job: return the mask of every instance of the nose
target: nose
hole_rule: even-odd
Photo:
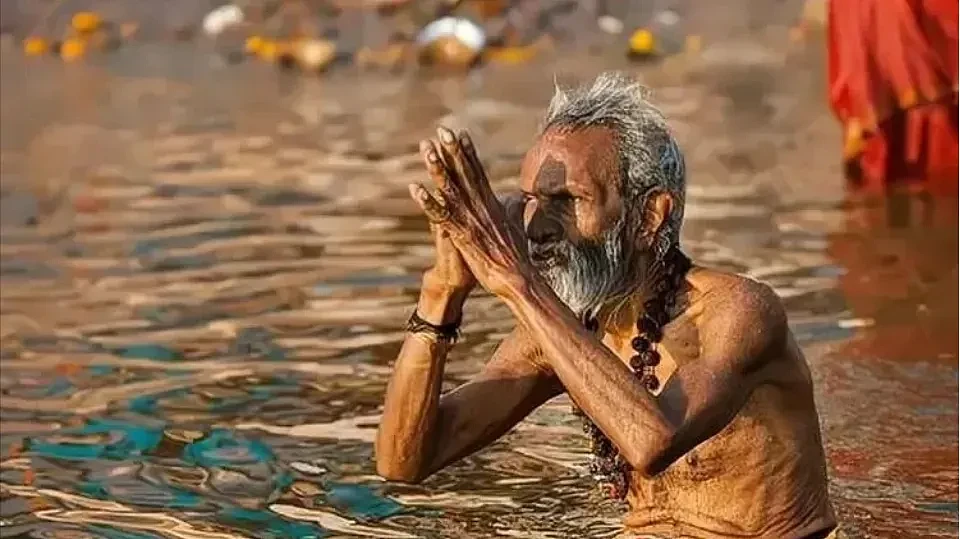
[[[563,236],[563,229],[561,223],[547,215],[541,208],[537,207],[533,211],[527,223],[526,229],[527,237],[532,243],[539,244],[548,244],[557,242],[561,240]]]

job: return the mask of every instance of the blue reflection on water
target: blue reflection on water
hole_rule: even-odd
[[[141,506],[175,509],[195,509],[204,505],[205,501],[199,494],[174,487],[164,486],[158,486],[156,491],[163,495],[154,497],[146,496],[140,496],[133,500],[126,500],[114,490],[105,481],[87,481],[79,483],[76,487],[78,491],[89,497],[97,499],[127,502],[133,501],[136,505]]]
[[[404,507],[396,501],[381,495],[375,490],[365,485],[329,482],[325,485],[327,489],[327,499],[332,505],[345,511],[356,518],[365,520],[380,519],[395,515],[403,511]]]
[[[90,419],[81,427],[64,429],[59,433],[71,436],[85,436],[101,434],[111,434],[120,435],[119,439],[100,444],[94,443],[48,442],[42,439],[30,438],[26,440],[26,446],[33,453],[41,456],[66,460],[87,460],[100,458],[114,460],[122,460],[134,455],[141,455],[155,448],[162,438],[162,429],[146,427],[107,419]]]
[[[215,429],[206,437],[189,444],[184,448],[183,457],[187,463],[205,467],[227,466],[248,463],[273,461],[274,457],[270,448],[265,444],[257,440],[248,440],[237,438],[229,431],[222,429]]]
[[[137,344],[119,348],[114,350],[115,354],[121,357],[131,359],[146,359],[169,362],[182,359],[181,354],[171,348],[158,344],[147,343],[149,344]]]
[[[221,511],[218,515],[218,519],[222,522],[235,525],[256,531],[258,537],[269,539],[318,539],[330,535],[326,530],[317,526],[300,522],[287,521],[275,513],[263,510],[254,510],[239,508],[229,508]]]
[[[227,429],[215,428],[198,439],[169,446],[165,432],[166,422],[148,426],[116,419],[88,419],[82,426],[65,428],[57,432],[56,436],[29,438],[25,441],[26,449],[36,456],[67,461],[109,461],[134,463],[159,459],[165,462],[172,456],[168,450],[175,449],[177,460],[185,466],[194,466],[208,470],[229,469],[243,473],[254,472],[249,477],[264,497],[258,503],[263,503],[288,490],[294,481],[294,474],[280,465],[272,448],[264,442]],[[173,485],[136,478],[132,486],[129,474],[108,474],[104,478],[93,478],[90,473],[73,483],[73,490],[89,498],[118,501],[136,506],[176,510],[203,511],[213,509],[216,521],[254,533],[255,537],[277,538],[321,538],[330,535],[329,531],[315,525],[289,520],[266,509],[234,506],[230,499]],[[349,483],[326,482],[315,498],[345,515],[360,521],[380,520],[404,512],[403,506],[369,486]],[[215,400],[214,407],[236,405],[242,401],[257,401],[269,398],[285,388],[297,385],[294,377],[273,377],[266,385],[253,388],[247,396]],[[129,409],[148,415],[155,415],[160,399],[188,395],[191,390],[179,389],[159,394],[133,398],[129,404]],[[87,527],[101,537],[124,539],[146,539],[153,535],[97,525]],[[102,436],[94,439],[81,439],[90,436]]]

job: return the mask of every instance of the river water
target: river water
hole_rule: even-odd
[[[373,474],[372,445],[385,385],[422,272],[432,258],[426,227],[406,193],[406,183],[424,179],[415,144],[438,123],[470,127],[497,190],[510,189],[554,82],[582,80],[620,61],[572,56],[559,63],[487,68],[470,76],[334,73],[322,80],[282,74],[260,65],[225,67],[195,49],[157,51],[146,46],[76,67],[4,56],[0,84],[2,196],[0,200],[0,531],[4,537],[209,538],[232,537],[604,537],[616,533],[622,508],[601,498],[583,472],[588,450],[565,397],[548,403],[503,440],[417,486],[388,485]],[[904,196],[870,204],[845,199],[840,188],[837,129],[822,105],[821,65],[803,53],[790,59],[741,44],[707,53],[698,62],[629,69],[646,78],[687,151],[690,182],[683,245],[698,263],[751,274],[772,284],[783,297],[812,369],[830,466],[832,495],[849,537],[951,537],[957,528],[957,203]],[[468,302],[464,334],[446,370],[449,387],[470,378],[513,324],[508,310],[480,292]]]

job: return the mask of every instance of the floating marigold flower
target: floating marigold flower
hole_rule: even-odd
[[[50,45],[49,41],[41,37],[31,36],[24,40],[23,46],[25,54],[29,56],[40,56],[46,54],[50,51]]]
[[[79,33],[91,33],[99,29],[103,22],[100,16],[94,12],[77,12],[72,18],[71,25],[74,30]]]
[[[534,58],[538,51],[536,46],[531,45],[529,46],[520,46],[490,47],[485,53],[485,57],[490,60],[497,62],[512,64],[517,64],[527,62]]]
[[[68,61],[73,61],[82,58],[87,53],[87,44],[85,40],[78,38],[69,38],[64,40],[60,48],[60,55],[63,60]]]
[[[263,37],[258,35],[252,35],[247,38],[245,42],[245,50],[248,54],[255,55],[259,55],[266,43]]]
[[[631,35],[629,42],[629,55],[638,57],[654,55],[656,48],[656,40],[652,32],[646,29],[639,29]]]
[[[257,56],[264,61],[274,61],[278,55],[278,44],[270,40],[264,40],[258,49]]]

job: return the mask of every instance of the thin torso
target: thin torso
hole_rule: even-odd
[[[651,478],[633,473],[628,499],[630,511],[624,521],[629,530],[641,535],[702,538],[723,537],[805,538],[835,527],[835,519],[827,494],[826,466],[809,370],[801,351],[791,337],[783,351],[783,357],[771,364],[768,381],[755,389],[734,419],[716,435],[689,452],[663,472]],[[658,348],[663,360],[657,368],[664,392],[671,392],[671,375],[682,365],[700,360],[698,340],[698,318],[710,315],[709,294],[697,296],[685,313],[665,328],[664,339]],[[631,355],[626,343],[608,338],[604,341],[622,358]],[[701,272],[697,286],[701,290],[712,288],[710,272]]]

